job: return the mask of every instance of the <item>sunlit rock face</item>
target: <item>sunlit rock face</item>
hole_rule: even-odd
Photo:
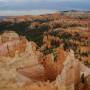
[[[0,42],[1,40],[0,49],[0,56],[9,56],[14,57],[16,52],[19,54],[25,52],[25,50],[27,46],[28,40],[27,42],[26,38],[23,37],[18,35],[18,34],[12,31],[7,31],[9,32],[4,32],[0,37],[1,37]]]
[[[45,79],[45,75],[44,68],[43,66],[39,64],[37,66],[36,64],[32,66],[23,67],[25,68],[18,69],[18,72],[28,77],[29,78],[30,78],[35,81],[39,81],[37,80],[42,81],[46,80]]]
[[[8,31],[4,32],[1,36],[3,44],[4,43],[9,41],[18,40],[19,40],[19,35],[13,31]]]
[[[48,54],[45,58],[44,62],[43,60],[43,65],[45,69],[46,76],[50,81],[51,79],[51,81],[56,79],[57,75],[60,74],[63,68],[63,63],[65,60],[65,54],[63,50],[59,48],[58,48],[54,51],[56,52],[56,56],[54,56],[53,52],[52,54]]]
[[[43,72],[44,68],[40,65],[38,64],[38,60],[40,53],[39,51],[36,51],[37,46],[34,42],[30,41],[31,42],[27,41],[27,39],[25,37],[19,36],[14,31],[13,34],[11,34],[11,32],[9,33],[8,31],[6,35],[6,33],[5,31],[5,35],[3,32],[4,35],[2,36],[7,35],[8,38],[7,41],[5,38],[5,42],[1,43],[0,46],[0,72],[1,70],[0,75],[0,82],[3,82],[0,84],[0,88],[4,88],[2,87],[5,86],[8,88],[9,87],[13,88],[11,87],[15,88],[19,86],[21,86],[27,82],[30,81],[28,82],[33,82],[33,80],[30,80],[34,78],[35,78],[35,81],[37,77],[38,79],[40,78],[41,80],[43,77]],[[21,70],[20,68],[24,67],[28,67],[29,65],[30,67],[30,72],[26,78],[26,76],[25,77],[23,72],[23,74],[20,72]],[[27,75],[27,73],[29,70],[28,68],[25,73],[25,75]],[[28,78],[29,75],[33,77],[32,78]],[[42,75],[39,77],[40,73]],[[12,35],[14,36],[9,36]],[[15,38],[16,36],[16,40]],[[37,75],[39,76],[36,76]]]
[[[56,90],[57,87],[61,88],[60,90],[65,90],[63,88],[67,88],[72,86],[74,89],[74,85],[75,85],[79,84],[80,76],[79,64],[74,57],[74,52],[72,51],[68,52],[68,53],[64,51],[65,50],[61,47],[55,48],[53,52],[46,55],[42,55],[44,54],[38,50],[37,52],[37,47],[38,47],[35,43],[31,41],[27,41],[25,37],[19,36],[15,32],[11,32],[14,34],[8,33],[10,32],[5,32],[5,34],[3,34],[3,38],[5,35],[5,37],[2,43],[2,38],[1,36],[0,52],[0,56],[9,57],[11,57],[4,62],[6,66],[3,67],[5,68],[1,68],[2,73],[0,73],[1,77],[0,80],[2,77],[6,80],[9,80],[7,81],[8,83],[10,79],[12,83],[14,79],[14,84],[17,86],[23,85],[29,81],[31,83],[37,82],[37,84],[34,86],[40,89],[37,90],[42,90],[42,88],[48,90],[48,88],[52,90]],[[48,80],[54,82],[54,85],[50,82],[44,86],[44,84],[43,82],[47,83]],[[34,87],[32,84],[29,88],[32,90],[33,90]],[[40,87],[38,84],[39,81],[40,82],[42,83]],[[61,81],[63,78],[64,83]],[[9,73],[6,75],[7,71]],[[65,84],[62,86],[60,85]],[[7,38],[6,36],[7,34]],[[17,53],[17,57],[16,55]],[[25,88],[24,86],[23,88]]]
[[[36,81],[36,83],[28,85],[27,83],[25,87],[23,87],[23,88],[27,87],[31,89],[32,90],[33,90],[34,87],[36,89],[37,86],[38,90],[42,90],[42,88],[48,90],[57,90],[57,88],[61,90],[65,90],[69,88],[72,90],[74,90],[76,86],[77,88],[78,86],[79,81],[80,83],[80,79],[79,75],[80,77],[79,63],[74,57],[72,53],[68,53],[67,56],[62,58],[64,60],[60,60],[60,57],[59,57],[59,60],[57,57],[57,61],[54,61],[53,54],[49,54],[44,57],[41,58],[41,63],[39,62],[38,64],[32,65],[31,65],[24,67],[18,69],[18,72],[27,77],[35,81]],[[64,55],[63,49],[62,51],[59,47],[57,50],[57,52],[59,55],[60,56],[60,54],[63,55]],[[49,81],[53,81],[51,82],[47,82],[47,80]],[[61,67],[58,66],[61,65]],[[49,87],[48,88],[48,89],[45,88]]]
[[[26,76],[26,77],[33,78],[31,79],[42,81],[42,80],[45,81],[47,80],[54,81],[56,78],[61,72],[63,68],[63,64],[65,60],[66,56],[65,58],[65,53],[62,49],[58,48],[56,50],[57,54],[56,61],[53,54],[54,53],[49,54],[45,56],[42,55],[42,53],[38,53],[40,54],[36,53],[36,55],[39,55],[39,58],[36,60],[38,60],[38,64],[36,64],[32,66],[33,65],[25,66],[27,67],[18,68],[18,72]],[[33,61],[35,61],[34,59]]]

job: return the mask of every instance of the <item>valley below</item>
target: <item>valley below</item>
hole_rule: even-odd
[[[0,90],[90,90],[90,12],[86,11],[75,11],[71,10],[73,11],[66,11],[54,12],[49,14],[37,15],[11,16],[3,17],[0,21]]]

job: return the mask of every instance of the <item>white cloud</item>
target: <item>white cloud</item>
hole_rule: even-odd
[[[0,16],[17,16],[21,15],[19,16],[24,15],[37,15],[46,14],[50,14],[55,12],[57,11],[49,10],[37,10],[25,11],[14,11],[8,10],[10,11],[0,11]]]

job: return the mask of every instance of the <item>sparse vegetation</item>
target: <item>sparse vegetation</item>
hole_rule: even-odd
[[[77,62],[77,60],[84,65],[85,68],[89,68],[90,66],[90,30],[89,29],[90,25],[87,23],[90,23],[90,16],[87,17],[87,15],[75,14],[75,16],[72,12],[68,17],[68,11],[64,11],[66,12],[60,13],[51,14],[36,16],[23,16],[23,18],[21,17],[8,18],[8,17],[4,20],[0,22],[0,60],[2,60],[6,57],[7,59],[3,61],[0,62],[0,69],[1,71],[0,76],[1,74],[0,80],[4,80],[5,82],[4,85],[6,85],[6,81],[5,80],[12,80],[11,82],[7,81],[10,83],[8,84],[13,83],[17,86],[18,78],[21,78],[19,82],[21,84],[22,80],[24,82],[22,78],[23,77],[18,76],[18,72],[22,74],[27,77],[31,78],[36,80],[36,81],[33,80],[33,82],[35,82],[40,81],[43,83],[47,81],[51,81],[47,83],[49,84],[43,84],[46,85],[50,84],[52,87],[51,82],[52,82],[56,80],[56,79],[59,74],[61,78],[61,76],[62,70],[66,68],[63,64],[67,65],[70,63],[71,66],[67,67],[69,69],[66,76],[71,80],[73,79],[73,77],[69,77],[68,74],[69,70],[71,70],[69,74],[72,75],[74,75],[71,73],[73,69],[77,75],[75,75],[80,77],[78,74],[79,73],[80,73],[78,65],[74,64],[77,65],[73,67],[73,64],[71,64],[73,57]],[[84,81],[84,79],[82,75],[81,80],[83,83]],[[71,85],[71,82],[68,82],[69,80],[66,81]],[[78,79],[76,83],[80,83]],[[5,78],[2,79],[2,78],[4,74]],[[69,56],[68,59],[67,61],[67,56]],[[62,75],[62,79],[63,77],[65,75]],[[58,87],[54,86],[52,86],[56,88]],[[41,84],[38,86],[41,87]],[[25,80],[25,84],[27,83]],[[66,77],[64,77],[65,79],[66,80]],[[11,86],[6,86],[9,87]],[[74,56],[75,54],[75,58]],[[30,64],[30,68],[29,66]],[[17,73],[16,71],[17,69]],[[14,75],[13,73],[14,71]],[[7,74],[7,78],[6,76]]]

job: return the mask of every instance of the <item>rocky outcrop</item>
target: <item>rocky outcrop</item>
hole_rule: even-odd
[[[19,35],[13,31],[8,31],[4,32],[1,36],[2,43],[3,43],[15,40],[19,40]]]
[[[82,73],[84,69],[84,71],[85,75],[89,75],[89,67],[88,69],[75,58],[73,50],[70,50],[70,52],[65,52],[63,48],[61,47],[60,47],[53,49],[53,52],[46,55],[45,55],[37,49],[38,47],[34,42],[30,41],[30,42],[26,40],[26,38],[19,36],[14,32],[13,32],[9,31],[11,32],[6,32],[2,35],[1,39],[0,50],[0,72],[0,82],[4,82],[0,84],[0,89],[4,88],[4,86],[9,87],[13,87],[18,89],[19,88],[23,90],[29,89],[31,90],[35,90],[37,87],[37,90],[57,90],[65,90],[69,89],[74,90],[76,87],[77,89],[80,82],[80,73]],[[6,83],[9,83],[7,86]],[[50,82],[47,81],[52,81]],[[49,38],[50,40],[50,37]]]
[[[36,90],[37,87],[37,90],[43,90],[41,89],[46,90],[65,90],[69,89],[71,90],[75,90],[76,86],[78,89],[78,86],[80,81],[80,77],[79,73],[80,75],[79,65],[80,65],[78,61],[78,60],[75,59],[73,54],[72,51],[71,51],[66,58],[66,59],[63,63],[63,68],[60,74],[57,75],[55,80],[51,82],[47,81],[35,81],[37,82],[30,84],[29,83],[25,84],[26,85],[18,89],[27,90],[25,89],[32,90]],[[31,79],[33,75],[34,79],[36,78],[34,77],[36,77],[40,80],[39,78],[41,75],[41,80],[42,78],[41,74],[42,75],[45,73],[43,72],[42,71],[39,66],[41,65],[36,65],[32,67],[29,67],[23,68],[24,73],[25,73],[24,75],[27,76],[30,76]],[[49,57],[48,62],[46,64],[47,68],[44,68],[47,71],[48,68],[48,75],[47,73],[48,80],[52,80],[52,76],[54,78],[53,76],[56,74],[54,66],[56,64],[54,64],[55,62],[51,60],[53,60],[50,54],[46,57]],[[40,75],[35,76],[37,75],[34,74],[38,74]],[[39,73],[40,71],[41,71],[41,73]],[[27,74],[29,75],[25,75],[26,74]],[[37,70],[41,70],[39,71]],[[50,77],[51,75],[51,79]]]
[[[10,32],[6,32],[1,35],[1,39],[0,50],[0,55],[1,57],[5,56],[9,56],[14,57],[16,52],[18,52],[18,54],[25,52],[25,50],[27,46],[28,41],[24,38],[23,37],[19,37],[19,35],[12,31],[8,31]]]
[[[4,90],[2,89],[6,87],[7,89],[8,90],[9,87],[9,90],[11,90],[11,88],[13,88],[12,90],[15,88],[20,87],[26,83],[27,82],[31,82],[31,83],[35,81],[32,80],[34,76],[34,78],[38,78],[35,76],[35,73],[33,73],[33,76],[32,79],[29,78],[25,76],[28,73],[25,73],[25,75],[23,74],[20,73],[20,68],[24,67],[33,66],[30,70],[31,71],[30,74],[30,76],[32,72],[36,72],[36,75],[37,75],[41,74],[42,77],[44,75],[42,74],[40,72],[43,71],[43,67],[39,66],[38,63],[38,59],[40,54],[38,50],[37,52],[35,48],[36,46],[36,44],[30,41],[29,43],[25,38],[21,37],[18,37],[20,38],[16,40],[12,39],[14,40],[9,39],[11,40],[5,42],[1,44],[0,49],[0,72],[1,70],[0,75],[0,90]],[[38,77],[39,78],[41,79],[41,77]],[[33,67],[34,66],[35,66],[37,67]],[[38,72],[39,71],[39,74]]]
[[[53,53],[51,54],[47,54],[49,55],[38,57],[41,59],[38,59],[38,65],[31,66],[25,67],[21,67],[23,68],[18,69],[18,71],[26,76],[34,79],[35,80],[40,80],[38,81],[42,80],[46,81],[44,80],[50,80],[51,81],[55,80],[58,75],[59,74],[60,74],[63,68],[63,64],[65,60],[65,53],[62,49],[58,48],[60,49],[57,49],[57,57],[55,62]],[[39,78],[40,77],[42,78]]]

